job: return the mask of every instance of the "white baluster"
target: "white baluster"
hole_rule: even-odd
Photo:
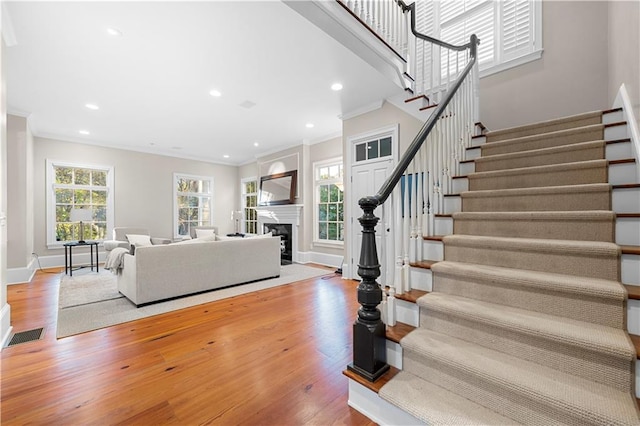
[[[388,305],[388,300],[387,293],[383,287],[382,292],[382,300],[379,304],[378,308],[381,314],[381,321],[386,325],[390,325],[388,322],[388,314],[389,310]]]
[[[387,298],[387,326],[396,326],[396,310],[395,295],[395,291],[392,286],[389,290],[389,294]]]
[[[394,217],[394,254],[396,259],[395,266],[394,281],[395,291],[398,295],[403,293],[402,270],[403,261],[402,250],[403,233],[402,220],[402,208],[403,202],[401,194],[401,186],[397,184],[393,191],[393,198],[394,202],[393,205],[395,214]]]

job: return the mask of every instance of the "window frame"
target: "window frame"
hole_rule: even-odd
[[[313,220],[314,224],[313,229],[313,237],[312,242],[313,246],[328,247],[336,248],[340,247],[344,247],[344,241],[346,234],[346,201],[344,191],[345,170],[342,156],[320,161],[313,162],[313,183],[314,189],[313,194]],[[342,233],[343,239],[339,240],[319,239],[319,233],[320,223],[319,218],[318,207],[320,203],[320,185],[335,184],[339,183],[343,185],[343,193],[341,202],[343,211],[343,221],[336,221],[342,224]],[[318,174],[321,167],[331,166],[334,165],[340,165],[342,168],[342,179],[320,179]]]
[[[106,188],[107,192],[106,201],[106,229],[105,236],[111,235],[114,225],[114,167],[110,165],[93,164],[81,162],[73,162],[48,159],[46,161],[46,185],[47,189],[46,200],[46,245],[48,249],[57,249],[62,248],[64,243],[69,241],[56,241],[56,205],[57,207],[55,192],[56,188],[65,187],[73,188],[78,187],[92,189],[93,185],[58,184],[55,181],[55,167],[66,167],[78,169],[99,170],[106,172]],[[105,239],[96,239],[101,244]]]
[[[247,222],[255,222],[255,234],[259,234],[257,215],[258,213],[256,207],[247,207],[247,196],[255,196],[256,206],[258,202],[259,188],[258,189],[259,182],[257,177],[248,177],[241,179],[241,208],[243,213],[243,217],[242,224],[240,232],[245,233],[249,233],[247,230]],[[251,193],[245,192],[246,188],[246,183],[254,182],[256,190],[256,193]],[[255,220],[250,220],[245,213],[245,209],[253,209],[256,213]]]
[[[197,220],[204,226],[211,226],[214,222],[214,212],[213,208],[214,206],[213,202],[214,198],[214,178],[210,176],[195,175],[187,173],[174,172],[173,175],[173,232],[175,240],[185,236],[179,234],[179,211],[178,196],[181,194],[193,194],[197,196],[201,196],[206,193],[178,192],[178,180],[181,178],[208,181],[210,190],[208,194],[209,198],[209,209],[210,213],[208,222]]]

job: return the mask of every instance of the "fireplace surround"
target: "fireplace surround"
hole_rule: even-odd
[[[283,205],[261,206],[255,207],[258,214],[258,229],[263,230],[264,233],[271,231],[276,235],[279,235],[285,243],[285,250],[289,262],[299,263],[298,241],[301,212],[303,204],[285,204]],[[291,227],[286,227],[280,225],[288,225]],[[289,248],[286,247],[289,243]]]

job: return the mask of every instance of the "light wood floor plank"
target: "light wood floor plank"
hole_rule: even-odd
[[[38,271],[31,283],[8,286],[14,332],[44,326],[47,332],[42,340],[6,348],[2,351],[0,420],[3,425],[26,424],[252,424],[315,424],[374,425],[371,421],[347,405],[348,392],[347,379],[341,373],[352,357],[351,328],[358,308],[355,281],[344,280],[327,270],[328,275],[119,325],[57,340],[55,334],[60,274],[58,270]]]

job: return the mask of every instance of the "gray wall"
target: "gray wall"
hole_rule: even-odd
[[[34,236],[33,231],[34,216],[33,181],[33,137],[29,128],[26,118],[12,115],[7,115],[7,173],[11,183],[7,189],[7,195],[11,201],[7,213],[7,220],[10,225],[7,230],[7,241],[11,249],[7,254],[7,268],[20,268],[27,267],[32,258]]]
[[[227,166],[163,156],[41,138],[35,137],[34,149],[35,212],[35,251],[40,255],[60,254],[61,250],[49,250],[46,246],[46,195],[45,188],[46,159],[71,162],[107,165],[114,167],[115,193],[115,226],[136,226],[148,228],[152,235],[160,237],[173,237],[173,172],[207,176],[212,176],[214,180],[214,200],[213,223],[218,226],[221,233],[233,232],[233,224],[229,213],[237,207],[238,193],[238,168],[234,166]]]
[[[600,109],[610,108],[613,99],[609,99],[607,84],[608,69],[607,60],[608,45],[607,2],[577,1],[544,1],[542,6],[543,20],[543,54],[541,59],[481,79],[480,89],[480,119],[490,129],[498,129]]]
[[[6,107],[6,45],[3,37],[0,37],[0,146],[0,218],[8,211],[7,198],[7,152],[6,121],[7,120]],[[7,302],[7,239],[5,223],[0,222],[0,344],[4,344],[4,339],[8,338],[8,334],[10,330],[10,306]]]
[[[609,15],[608,26],[608,54],[609,70],[608,97],[609,105],[616,98],[620,85],[624,83],[633,106],[636,119],[640,121],[640,1],[610,1],[608,11]]]

